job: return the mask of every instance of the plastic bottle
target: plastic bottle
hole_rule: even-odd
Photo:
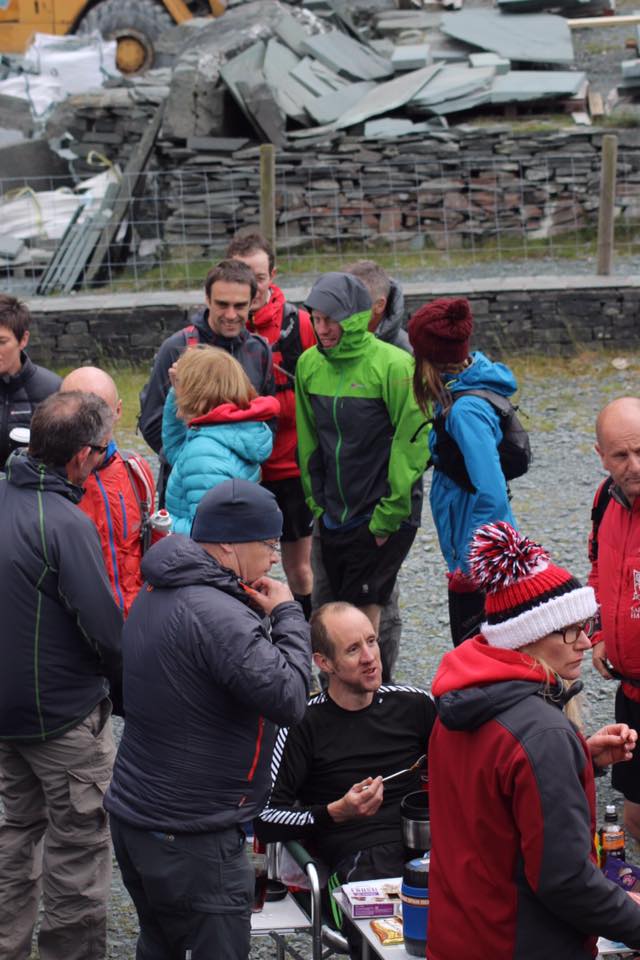
[[[614,805],[607,805],[605,811],[605,825],[600,829],[601,865],[604,866],[608,858],[613,858],[625,860],[625,832],[623,827],[618,821],[616,809]]]
[[[404,865],[401,896],[403,915],[403,934],[406,953],[411,956],[424,958],[426,953],[427,930],[429,906],[429,876],[430,858],[428,854],[423,857],[413,859]]]
[[[151,542],[154,543],[172,533],[172,523],[170,515],[166,509],[161,509],[154,512],[149,519],[149,523],[151,530]]]

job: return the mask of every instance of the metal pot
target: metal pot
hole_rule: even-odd
[[[401,802],[401,824],[403,841],[406,848],[411,851],[418,851],[423,853],[431,849],[431,831],[429,815],[429,797],[427,791],[421,790],[406,795]]]

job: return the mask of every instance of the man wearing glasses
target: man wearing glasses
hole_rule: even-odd
[[[596,492],[592,514],[593,526],[588,552],[592,564],[589,582],[594,589],[600,606],[601,627],[593,636],[593,665],[605,679],[621,681],[616,694],[615,718],[635,729],[640,729],[640,398],[624,397],[613,401],[603,408],[596,421],[596,449],[609,476]],[[635,756],[629,763],[613,765],[612,786],[624,794],[624,825],[635,840],[640,842],[640,757]]]
[[[113,841],[123,880],[137,908],[140,925],[138,957],[223,957],[227,960],[247,960],[255,877],[244,852],[243,824],[259,814],[269,791],[271,760],[277,725],[296,724],[304,716],[310,676],[309,628],[287,585],[265,576],[278,557],[283,518],[273,494],[256,483],[235,479],[217,485],[205,494],[197,507],[190,538],[176,534],[162,539],[143,557],[142,569],[146,582],[130,610],[123,637],[126,723],[105,805],[110,812]]]
[[[100,461],[112,428],[113,414],[99,397],[73,392],[54,394],[37,407],[32,419],[29,450],[15,452],[6,463],[6,478],[0,481],[0,603],[3,617],[0,632],[0,793],[5,813],[0,828],[0,956],[5,960],[22,960],[30,955],[41,894],[44,898],[44,913],[38,936],[39,957],[49,960],[103,960],[106,949],[106,920],[112,868],[108,821],[102,805],[115,754],[110,720],[112,701],[120,699],[122,615],[113,599],[94,525],[77,507],[86,478]]]

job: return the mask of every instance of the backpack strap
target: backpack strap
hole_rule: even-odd
[[[610,475],[600,486],[596,493],[591,513],[591,519],[592,527],[588,550],[589,559],[592,563],[597,561],[598,557],[598,536],[599,528],[606,510],[612,498],[612,493],[613,479]]]
[[[187,348],[200,344],[200,340],[196,326],[194,324],[190,324],[184,327],[182,331],[184,335]]]
[[[503,417],[508,416],[514,410],[519,409],[512,404],[509,398],[494,391],[483,389],[473,389],[471,390],[457,391],[452,394],[452,401],[454,402],[461,397],[466,396],[478,396],[490,403],[493,408]]]
[[[150,519],[153,508],[153,489],[144,463],[133,453],[120,451],[120,453],[137,503],[140,511],[140,539],[142,543],[143,555],[151,544],[151,530]]]

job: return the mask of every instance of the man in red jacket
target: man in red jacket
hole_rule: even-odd
[[[309,619],[311,609],[312,572],[310,567],[312,515],[305,502],[296,455],[297,445],[294,384],[296,363],[301,353],[317,342],[308,313],[285,300],[283,292],[274,282],[277,271],[272,247],[261,234],[253,231],[239,233],[230,243],[225,254],[225,258],[241,260],[253,270],[257,283],[257,294],[252,302],[248,330],[264,337],[272,347],[276,392],[281,410],[272,456],[263,464],[262,485],[274,493],[284,518],[282,542],[282,563],[291,589]]]
[[[112,435],[102,460],[83,485],[85,491],[79,506],[93,521],[98,531],[105,565],[116,601],[125,617],[143,582],[140,566],[146,544],[144,538],[149,532],[147,528],[149,516],[154,509],[155,485],[151,468],[142,456],[131,454],[121,454]],[[114,414],[114,424],[122,416],[122,404],[114,380],[100,368],[86,366],[72,371],[63,381],[61,390],[95,394],[105,401]]]
[[[617,721],[627,723],[635,729],[640,729],[640,398],[623,396],[609,403],[599,414],[596,425],[596,449],[610,477],[600,486],[594,500],[593,528],[588,549],[592,567],[588,583],[594,588],[600,607],[601,628],[593,636],[593,665],[604,678],[621,680],[616,696],[615,715]],[[640,842],[640,756],[627,763],[612,767],[612,785],[624,794],[624,821],[626,830]]]

